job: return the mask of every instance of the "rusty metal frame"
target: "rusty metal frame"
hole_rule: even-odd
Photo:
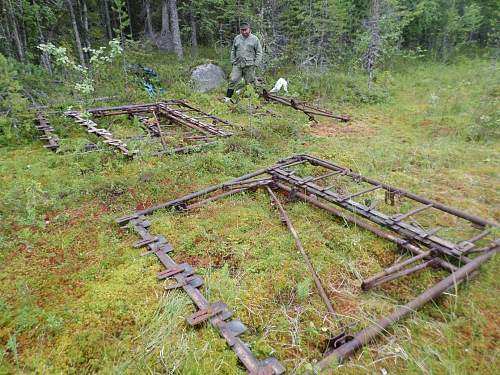
[[[398,245],[398,249],[412,256],[363,281],[362,288],[366,290],[386,282],[409,275],[429,267],[438,267],[449,272],[449,275],[405,305],[397,309],[391,314],[352,336],[342,333],[338,335],[332,349],[318,364],[322,370],[328,369],[333,362],[343,360],[360,348],[384,333],[389,326],[442,294],[448,289],[478,274],[479,267],[500,250],[500,238],[495,237],[499,225],[495,222],[478,217],[421,196],[356,173],[349,169],[309,155],[295,155],[266,168],[242,176],[228,182],[212,186],[176,199],[150,207],[127,216],[117,219],[118,224],[124,225],[137,220],[160,209],[173,209],[178,212],[186,212],[199,207],[206,203],[240,192],[260,188],[270,189],[284,193],[292,200],[301,200],[354,224]],[[454,242],[439,236],[440,228],[423,229],[413,218],[431,208],[465,221],[477,232],[473,237],[458,242]],[[397,197],[411,201],[421,207],[394,214],[388,214],[359,201],[365,195],[379,190],[384,192],[386,202],[391,203]],[[338,191],[333,185],[328,186],[321,183],[328,178],[341,179],[356,184],[368,184],[369,188],[355,192]],[[319,167],[324,173],[312,176],[298,176],[297,169],[298,165]],[[276,195],[271,194],[274,203]]]
[[[59,137],[53,132],[55,132],[54,128],[50,124],[50,123],[43,112],[37,112],[35,119],[35,126],[41,134],[40,133],[39,139],[48,142],[44,147],[49,149],[55,152],[60,148]]]
[[[147,247],[148,251],[141,255],[154,254],[166,269],[156,275],[159,280],[169,279],[174,280],[175,284],[166,286],[165,290],[182,289],[191,298],[198,310],[185,320],[192,326],[196,326],[207,321],[216,328],[251,375],[266,375],[281,374],[285,371],[283,366],[274,358],[270,357],[263,360],[256,359],[245,342],[239,337],[247,328],[239,319],[230,319],[234,313],[221,301],[210,303],[202,293],[200,289],[204,282],[200,276],[194,274],[193,268],[187,263],[178,264],[168,255],[173,249],[164,236],[152,235],[149,231],[150,224],[142,214],[127,222],[142,239],[133,246],[136,248]]]
[[[350,117],[346,115],[339,115],[327,110],[317,107],[311,105],[301,100],[290,98],[285,97],[273,94],[264,89],[261,95],[265,100],[269,102],[273,102],[288,106],[293,108],[293,109],[301,111],[308,116],[310,121],[317,122],[314,116],[319,116],[331,118],[334,118],[342,122],[346,122],[350,121]]]
[[[199,109],[184,100],[167,100],[160,102],[97,108],[90,108],[85,111],[92,119],[86,119],[83,113],[72,111],[66,112],[66,116],[74,118],[77,123],[86,127],[88,132],[93,133],[105,138],[104,142],[114,147],[128,157],[140,153],[140,150],[131,151],[123,141],[116,138],[107,130],[98,128],[95,122],[99,118],[112,116],[127,115],[131,118],[137,118],[147,137],[151,140],[159,140],[160,147],[153,155],[162,155],[175,153],[200,151],[201,148],[216,143],[217,139],[231,136],[234,125],[227,121]],[[168,145],[165,138],[171,128],[189,130],[192,134],[188,133],[183,136],[183,140],[191,144],[188,145]],[[168,124],[161,124],[162,120]]]

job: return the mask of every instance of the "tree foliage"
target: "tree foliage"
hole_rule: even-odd
[[[384,63],[384,57],[405,50],[431,51],[436,57],[445,58],[454,47],[475,42],[482,45],[494,44],[498,42],[496,23],[500,10],[500,2],[492,0],[318,0],[265,0],[250,2],[239,0],[112,0],[67,0],[75,10],[77,29],[82,33],[83,47],[88,47],[92,44],[103,45],[108,39],[131,37],[137,40],[145,40],[152,37],[145,34],[146,4],[149,3],[153,35],[158,34],[162,25],[162,2],[167,1],[169,9],[178,8],[179,23],[182,45],[193,43],[193,27],[197,44],[212,47],[227,47],[242,21],[250,21],[256,34],[261,37],[267,53],[267,64],[293,63],[305,66],[323,66],[361,59],[366,52],[373,30],[370,26],[372,4],[377,3],[381,11],[377,27],[380,39],[380,63]],[[75,39],[67,8],[62,1],[1,0],[0,17],[0,52],[22,61],[43,62],[43,56],[36,46],[41,43],[49,42],[76,50]],[[172,24],[168,32],[175,33]]]

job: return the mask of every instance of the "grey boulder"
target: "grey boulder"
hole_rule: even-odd
[[[196,91],[201,92],[206,92],[210,90],[214,89],[222,85],[226,82],[226,75],[221,67],[210,63],[197,66],[193,71],[191,75],[191,81],[193,84]]]

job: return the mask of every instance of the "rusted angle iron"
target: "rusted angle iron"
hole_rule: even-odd
[[[136,153],[130,151],[127,146],[124,142],[118,139],[114,138],[113,134],[107,130],[98,127],[96,123],[91,120],[84,118],[82,114],[78,112],[74,111],[66,111],[65,115],[75,120],[75,122],[84,127],[88,133],[97,135],[105,140],[103,142],[117,149],[124,155],[129,157],[133,157]]]
[[[59,142],[59,138],[54,133],[54,128],[50,124],[43,112],[36,112],[35,122],[36,122],[35,126],[39,131],[42,135],[38,138],[47,142],[47,144],[43,146],[53,151],[57,151],[60,146]]]
[[[158,103],[153,103],[134,104],[126,105],[106,107],[92,108],[85,110],[89,113],[93,115],[91,116],[98,117],[113,116],[127,114],[136,114],[147,113],[152,112],[157,110]]]
[[[349,341],[334,350],[322,359],[318,364],[321,370],[326,370],[330,368],[337,362],[341,362],[353,354],[362,347],[386,332],[388,327],[398,321],[417,310],[427,303],[437,298],[447,291],[471,277],[474,273],[478,271],[480,266],[489,260],[495,254],[500,250],[500,245],[493,246],[481,255],[473,259],[472,261],[458,269],[403,306],[398,308],[391,314],[381,319],[359,332]]]
[[[316,122],[315,116],[320,116],[338,119],[343,122],[347,122],[350,121],[350,117],[345,115],[338,115],[324,109],[312,106],[302,101],[296,99],[284,97],[269,93],[267,90],[263,90],[262,97],[267,101],[272,101],[281,104],[289,106],[297,110],[301,111],[308,116],[310,120]]]
[[[170,201],[149,207],[143,210],[137,211],[129,215],[121,217],[116,220],[118,224],[122,225],[139,216],[151,214],[160,209],[173,209],[182,210],[188,205],[190,201],[195,199],[225,188],[264,174],[268,168],[263,168],[241,176],[227,182],[211,186],[198,191]],[[281,166],[292,165],[294,161],[301,162],[299,158],[290,158],[277,163],[276,166]]]
[[[256,359],[246,343],[242,341],[239,336],[247,330],[246,326],[238,319],[231,319],[233,312],[222,301],[210,303],[200,290],[204,282],[200,276],[194,274],[193,268],[187,263],[178,264],[168,255],[174,248],[163,236],[153,236],[149,231],[150,224],[144,216],[138,216],[130,222],[135,231],[142,239],[133,246],[137,248],[147,247],[148,251],[142,255],[154,254],[166,269],[157,274],[158,280],[174,280],[175,284],[166,286],[165,289],[169,290],[182,288],[194,303],[198,310],[185,320],[192,326],[197,326],[207,321],[216,328],[250,374],[255,375],[276,375],[281,374],[286,370],[275,357],[270,357],[263,360]]]
[[[228,121],[220,118],[209,113],[203,111],[195,107],[187,101],[182,99],[177,100],[167,101],[163,102],[171,107],[179,106],[181,108],[191,113],[196,113],[201,116],[205,118],[209,118],[213,120],[213,124],[216,125],[219,123],[229,127],[234,127],[234,125]]]
[[[286,225],[290,232],[294,240],[296,246],[304,260],[313,279],[319,294],[324,303],[327,308],[328,312],[333,316],[335,316],[335,312],[332,305],[330,300],[316,271],[313,266],[311,261],[305,251],[301,241],[290,219],[283,206],[276,195],[270,187],[266,185],[266,188],[270,196],[273,203],[278,210],[280,214],[281,221]]]

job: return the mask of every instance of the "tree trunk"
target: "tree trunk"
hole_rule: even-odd
[[[24,12],[23,3],[20,1],[18,1],[18,5],[20,14],[20,22],[18,22],[19,32],[20,33],[24,52],[25,56],[26,55],[27,47],[28,46],[27,39],[25,21],[26,17],[24,17]]]
[[[369,22],[370,40],[369,44],[368,49],[365,56],[365,62],[367,70],[369,76],[368,85],[369,90],[371,90],[378,56],[379,56],[381,43],[380,32],[380,27],[379,23],[380,19],[380,1],[384,0],[371,0],[371,19]]]
[[[103,0],[102,4],[104,17],[104,22],[106,33],[108,40],[112,40],[113,36],[111,24],[111,20],[109,8],[109,4],[108,0]]]
[[[1,35],[0,38],[6,41],[2,44],[4,49],[0,49],[0,51],[5,53],[5,54],[9,56],[12,54],[12,49],[11,51],[12,44],[8,42],[11,38],[11,34],[9,26],[8,18],[7,17],[5,17],[0,18],[0,31]]]
[[[129,22],[129,24],[130,38],[133,39],[134,37],[133,25],[132,20],[132,15],[130,3],[130,0],[126,0],[127,10]]]
[[[182,42],[181,43],[179,24],[177,6],[177,0],[168,0],[168,6],[170,15],[171,29],[172,38],[173,46],[173,50],[180,59],[183,55]]]
[[[168,0],[162,0],[162,26],[161,30],[160,37],[157,44],[160,49],[169,51],[173,51],[173,42],[172,35],[170,27],[170,19],[168,9]]]
[[[198,50],[197,31],[197,25],[195,11],[193,8],[193,1],[191,1],[190,16],[190,20],[191,36],[190,41],[191,39],[191,53],[194,57],[198,54]]]
[[[85,60],[82,47],[80,35],[79,31],[72,2],[72,0],[66,0],[72,23],[75,39],[78,54],[79,56],[81,66],[85,66]]]
[[[152,24],[150,4],[150,0],[145,0],[144,3],[145,14],[144,25],[144,33],[146,38],[150,40],[154,40],[154,33]]]
[[[52,74],[52,70],[50,57],[48,53],[46,51],[42,51],[41,57],[40,59],[42,64],[50,74]],[[40,24],[41,19],[40,18],[39,12],[37,12],[36,17],[36,24],[39,38],[39,43],[45,44],[45,38],[41,27]]]
[[[82,0],[82,9],[83,21],[83,25],[85,40],[85,47],[90,48],[91,48],[90,35],[89,25],[88,18],[88,10],[86,2],[86,0]]]
[[[7,18],[10,20],[12,36],[13,37],[15,46],[17,50],[17,54],[20,61],[24,61],[25,59],[25,55],[23,46],[19,32],[19,30],[16,17],[12,7],[12,4],[10,0],[8,0],[7,4],[9,8],[7,10]]]
[[[84,52],[84,57],[87,64],[90,60],[90,53],[87,49],[91,47],[89,38],[88,13],[87,7],[86,0],[76,0],[77,9],[76,10],[78,14],[78,20],[77,24],[79,28],[81,36],[81,41]]]

